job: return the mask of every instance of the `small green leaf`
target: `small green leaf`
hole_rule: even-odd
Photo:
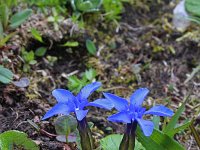
[[[166,150],[185,150],[183,146],[179,144],[179,143],[172,138],[158,130],[154,130],[153,133],[150,138],[158,144],[163,146]]]
[[[24,64],[23,66],[23,70],[24,72],[28,72],[30,69],[30,65],[28,64]]]
[[[0,41],[3,37],[4,31],[3,26],[1,22],[1,19],[0,22]]]
[[[142,132],[139,126],[136,131],[137,137],[138,137],[138,141],[144,146],[146,150],[185,150],[183,146],[181,145],[176,141],[172,138],[158,130],[154,129],[154,130],[151,136],[150,137],[146,137]]]
[[[172,137],[179,132],[184,130],[190,126],[191,122],[192,121],[189,121],[177,127],[172,130],[168,131],[167,134],[168,136]]]
[[[77,5],[76,5],[78,10],[84,12],[86,12],[90,11],[93,7],[92,3],[89,1],[84,1],[86,2],[77,3]]]
[[[69,41],[64,44],[60,46],[69,47],[75,47],[79,46],[79,43],[75,41],[76,42],[72,41]]]
[[[113,135],[109,135],[102,139],[101,138],[100,144],[103,150],[118,150],[122,139],[123,137],[123,135],[117,134],[111,134]],[[136,139],[135,143],[135,147],[134,150],[145,150],[145,148],[140,144],[142,143],[139,143]]]
[[[44,43],[44,40],[43,42],[42,37],[39,32],[40,31],[38,31],[34,28],[32,28],[31,31],[31,33],[35,39],[42,43]]]
[[[1,134],[0,135],[0,149],[5,150],[10,150],[18,148],[17,149],[20,147],[23,147],[23,149],[30,150],[39,150],[39,148],[32,140],[27,137],[27,134],[23,133],[25,132],[22,132],[15,130],[9,130],[11,131],[7,131]]]
[[[33,65],[37,63],[37,61],[36,60],[32,60],[28,62],[30,63],[28,64]]]
[[[95,55],[97,50],[95,44],[90,40],[86,40],[86,47],[89,53],[93,55]]]
[[[34,60],[35,56],[34,52],[33,51],[27,52],[28,51],[24,51],[22,52],[22,56],[24,60],[24,61],[28,63]]]
[[[87,82],[86,81],[82,79],[83,80],[78,79],[77,76],[73,75],[73,76],[68,77],[68,82],[67,86],[69,89],[71,91],[75,93],[78,93],[81,89],[81,88],[87,84]]]
[[[30,61],[34,60],[35,56],[34,52],[32,51],[28,52],[27,51],[26,59],[29,63]]]
[[[88,125],[90,129],[92,129],[94,125],[94,123],[92,122],[88,122]]]
[[[0,65],[0,82],[5,83],[3,84],[7,84],[11,82],[13,78],[13,74],[9,69],[5,68],[4,67]]]
[[[152,120],[154,124],[154,128],[159,130],[160,117],[158,116],[153,116],[153,120]]]
[[[92,12],[99,11],[99,8],[101,5],[102,0],[88,0],[90,1],[86,0],[88,1],[78,0],[71,0],[71,4],[73,8],[75,11],[88,12]]]
[[[123,135],[117,134],[111,134],[113,135],[109,135],[102,139],[101,139],[100,143],[103,150],[118,150],[119,148],[119,146],[123,137]]]
[[[139,127],[137,127],[136,134],[139,142],[143,145],[146,150],[165,150],[163,146],[158,144],[159,143],[157,143],[152,139],[151,138],[144,135]]]
[[[196,130],[193,124],[194,120],[192,120],[192,123],[190,125],[190,129],[192,133],[192,135],[193,135],[196,142],[199,147],[200,147],[200,139],[198,131]]]
[[[10,25],[11,28],[15,28],[22,24],[24,22],[25,22],[28,17],[32,14],[32,10],[30,9],[26,9],[13,15],[10,20],[11,24]]]
[[[2,38],[0,38],[0,47],[4,46],[9,39],[16,34],[16,32],[12,32],[14,33],[11,33]]]
[[[75,118],[73,116],[69,115],[67,116],[62,116],[57,119],[55,123],[55,127],[56,133],[60,135],[64,135],[68,136],[69,134],[70,133],[75,131],[77,127],[77,122]]]
[[[177,124],[178,120],[182,113],[185,109],[185,106],[187,102],[189,99],[189,95],[188,95],[181,106],[180,106],[176,112],[172,117],[169,122],[166,126],[167,127],[163,128],[163,132],[168,135],[169,133],[170,132],[174,129]]]
[[[95,78],[97,74],[96,75],[96,70],[95,70],[91,68],[91,69],[85,71],[85,75],[88,80],[91,81]]]
[[[189,13],[191,15],[198,17],[200,17],[200,8],[199,10],[200,6],[200,1],[198,0],[185,0],[185,5],[186,9]]]
[[[137,139],[135,139],[135,146],[134,150],[146,150],[142,145],[140,142],[139,143]]]
[[[47,50],[47,48],[45,47],[40,47],[35,51],[35,55],[40,57],[44,56]]]
[[[56,19],[52,16],[51,16],[47,18],[47,21],[50,22],[54,22],[55,20]]]
[[[0,7],[0,21],[2,24],[4,31],[6,29],[8,24],[10,12],[6,4],[1,4]]]

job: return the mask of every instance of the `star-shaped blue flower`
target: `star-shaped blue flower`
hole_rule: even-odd
[[[59,114],[68,115],[72,112],[74,112],[78,121],[80,121],[87,115],[88,111],[89,110],[85,110],[85,107],[89,106],[93,106],[102,108],[107,109],[109,110],[113,108],[113,104],[109,101],[106,99],[98,99],[92,102],[88,102],[87,98],[96,90],[101,86],[101,83],[99,82],[95,82],[85,86],[80,92],[77,96],[74,96],[70,91],[63,89],[57,89],[53,90],[52,94],[56,99],[58,103],[50,110],[46,113],[44,117],[42,118],[43,120],[53,116],[54,115]]]
[[[142,119],[143,115],[150,114],[152,115],[165,116],[171,117],[173,114],[173,112],[168,108],[162,105],[155,106],[150,109],[147,112],[146,110],[143,106],[142,108],[142,104],[149,91],[147,88],[140,88],[133,93],[130,98],[130,103],[129,105],[127,100],[112,94],[108,93],[104,93],[104,96],[114,104],[114,106],[119,112],[115,114],[108,117],[108,120],[111,121],[116,122],[131,123],[135,121],[139,124],[145,136],[149,136],[151,135],[153,131],[154,125],[152,121],[144,120]]]

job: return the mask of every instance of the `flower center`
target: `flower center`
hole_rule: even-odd
[[[136,107],[135,105],[133,108],[128,110],[129,111],[129,115],[133,118],[134,121],[135,119],[136,118],[142,118],[143,115],[146,109],[142,107],[137,107],[139,106]]]

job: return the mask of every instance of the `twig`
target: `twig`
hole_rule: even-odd
[[[197,131],[196,130],[193,124],[194,120],[194,118],[189,126],[190,129],[193,135],[195,140],[196,140],[196,142],[200,149],[200,138]]]
[[[117,86],[115,87],[103,89],[100,91],[108,91],[118,89],[128,89],[125,87],[121,86]]]
[[[40,131],[40,133],[44,134],[51,138],[54,137],[58,136],[57,135],[50,133],[42,129],[38,130]]]
[[[200,103],[198,104],[192,108],[193,110],[200,107]]]
[[[194,68],[192,72],[184,82],[184,84],[186,84],[194,77],[196,73],[200,72],[200,64],[195,68]]]
[[[80,71],[78,70],[76,70],[68,74],[64,73],[61,74],[62,77],[67,79],[68,77],[76,74]]]

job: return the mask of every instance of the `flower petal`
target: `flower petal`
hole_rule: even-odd
[[[87,99],[91,94],[101,86],[101,83],[99,82],[94,82],[90,84],[89,84],[82,88],[78,95],[77,94],[77,98],[79,101]]]
[[[155,106],[150,109],[143,114],[150,114],[160,116],[169,116],[170,117],[174,114],[173,111],[166,107],[162,105],[157,105],[159,106]]]
[[[69,91],[64,89],[57,89],[53,90],[52,94],[56,99],[57,101],[62,103],[66,103],[70,100],[72,100],[72,102],[75,98],[73,94]]]
[[[124,111],[128,109],[128,101],[127,100],[122,98],[110,93],[103,93],[104,96],[113,103],[114,107],[119,111]]]
[[[110,121],[115,122],[116,122],[131,123],[131,119],[128,113],[126,112],[121,112],[117,113],[108,117],[107,119]]]
[[[42,119],[43,120],[44,120],[58,114],[62,114],[67,115],[73,110],[69,107],[69,105],[61,103],[56,104],[52,109],[51,109],[46,113]]]
[[[78,120],[80,121],[87,115],[88,111],[89,110],[75,110],[75,113]]]
[[[141,106],[145,98],[149,92],[150,91],[146,88],[140,88],[138,89],[131,95],[130,100],[131,105]]]
[[[150,136],[152,134],[154,127],[154,125],[152,121],[145,120],[137,118],[136,119],[140,126],[145,136]]]
[[[114,106],[112,102],[108,99],[98,99],[92,102],[90,102],[89,101],[88,106],[92,106],[106,109],[111,110]]]

